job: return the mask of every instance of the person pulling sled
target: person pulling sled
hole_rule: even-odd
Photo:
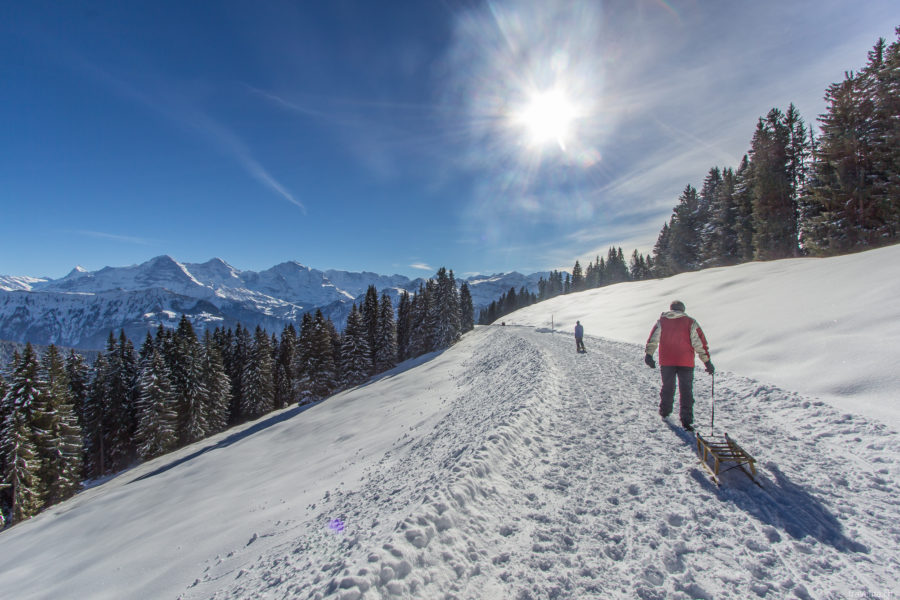
[[[676,300],[671,303],[669,311],[663,312],[651,331],[645,347],[645,362],[651,369],[656,367],[653,356],[658,346],[662,386],[660,392],[659,414],[665,419],[671,414],[673,408],[676,378],[678,382],[681,424],[687,431],[693,431],[693,408],[694,400],[692,391],[695,362],[694,356],[695,352],[704,364],[706,371],[712,375],[716,371],[710,359],[707,341],[697,321],[685,314],[685,306],[683,302]]]

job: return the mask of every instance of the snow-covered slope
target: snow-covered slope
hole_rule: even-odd
[[[708,339],[713,361],[718,369],[732,371],[824,399],[844,410],[877,418],[900,430],[900,371],[897,354],[900,349],[900,244],[857,254],[824,259],[803,258],[742,265],[683,274],[666,279],[617,285],[557,298],[527,308],[503,318],[508,323],[545,327],[555,326],[570,333],[579,319],[589,334],[643,345],[660,313],[676,298],[686,303],[687,313],[699,321]]]
[[[119,290],[132,291],[155,289],[167,289],[176,293],[194,296],[198,294],[208,297],[212,295],[211,290],[191,274],[185,266],[168,255],[156,257],[142,264],[126,267],[107,267],[95,272],[80,271],[75,270],[62,279],[49,281],[41,285],[39,290],[46,291],[92,293]]]
[[[141,342],[148,331],[154,331],[159,325],[174,328],[183,313],[187,315],[198,331],[218,326],[233,327],[239,322],[251,328],[260,325],[271,331],[280,331],[287,322],[294,322],[303,314],[300,308],[285,302],[267,298],[256,304],[252,296],[238,300],[219,296],[200,299],[161,288],[153,288],[144,290],[128,291],[123,290],[85,293],[41,291],[33,292],[0,292],[0,339],[41,344],[54,344],[84,349],[104,349],[110,330],[123,329],[129,337],[137,343]]]
[[[432,598],[846,598],[884,594],[900,586],[900,507],[897,503],[900,448],[897,434],[857,416],[838,412],[818,402],[733,374],[723,374],[717,384],[720,420],[760,461],[761,490],[734,471],[724,474],[722,488],[711,485],[695,461],[691,437],[655,416],[657,374],[635,359],[633,345],[594,339],[586,356],[575,355],[569,336],[529,328],[487,326],[426,364],[337,396],[304,412],[293,408],[138,467],[0,535],[0,589],[13,598]],[[707,397],[709,381],[698,377],[698,398]]]
[[[762,489],[734,470],[724,474],[720,489],[709,481],[695,459],[692,437],[656,415],[658,372],[643,365],[641,345],[587,336],[588,354],[576,355],[570,332],[522,326],[480,327],[446,352],[401,367],[364,386],[342,393],[306,410],[287,409],[133,469],[0,534],[0,590],[9,598],[181,598],[185,599],[306,598],[334,599],[447,598],[889,598],[900,586],[900,437],[896,430],[858,414],[745,375],[736,349],[716,378],[716,422],[758,458]],[[765,263],[748,278],[739,267],[732,287],[772,307],[802,279],[840,281],[846,265],[838,258],[812,270],[786,263]],[[834,284],[822,290],[818,302],[834,307],[834,319],[852,319],[872,348],[888,341],[894,297],[867,289],[865,311],[849,310],[840,298],[849,292]],[[795,347],[811,336],[825,352],[829,330],[790,326],[757,339],[758,350]],[[701,426],[709,419],[710,378],[697,372],[695,417]],[[622,313],[621,320],[649,327],[668,288],[642,309]],[[720,273],[696,273],[693,287],[710,291],[726,282]],[[705,307],[703,326],[716,331],[717,314],[730,309],[720,302]],[[855,264],[854,275],[884,263],[889,248]],[[848,352],[845,375],[866,364],[870,355]],[[591,310],[616,311],[615,287]],[[617,293],[642,298],[620,285]]]
[[[0,275],[0,290],[5,291],[16,291],[21,290],[30,291],[34,286],[48,281],[47,279],[24,276],[10,276]]]
[[[275,333],[306,312],[320,309],[342,329],[352,302],[359,302],[370,285],[390,296],[395,305],[402,290],[414,292],[423,281],[398,275],[386,276],[368,272],[354,273],[332,270],[325,272],[307,267],[295,261],[282,263],[261,272],[241,271],[218,258],[202,263],[181,263],[169,256],[159,256],[139,265],[105,268],[93,273],[77,267],[61,279],[0,276],[0,339],[45,344],[53,343],[85,348],[102,348],[109,331],[124,328],[133,339],[138,340],[161,323],[168,325],[183,312],[201,333],[207,326],[242,324],[251,328],[260,325]],[[536,291],[539,273],[527,278],[517,273],[474,279],[470,284],[476,312],[513,286]]]

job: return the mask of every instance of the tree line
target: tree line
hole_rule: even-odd
[[[521,308],[558,296],[627,281],[633,281],[652,278],[652,257],[643,255],[635,249],[627,264],[622,249],[611,247],[606,257],[597,256],[595,261],[591,261],[584,269],[577,259],[571,273],[554,270],[549,273],[546,280],[543,276],[539,277],[537,294],[527,291],[523,285],[517,293],[513,287],[479,313],[478,324],[487,325]]]
[[[775,107],[758,120],[749,149],[736,169],[712,167],[699,190],[687,184],[668,222],[664,224],[653,249],[652,276],[661,277],[701,268],[808,255],[825,257],[897,242],[900,229],[900,27],[896,28],[898,40],[889,45],[880,38],[868,55],[868,63],[858,73],[848,72],[842,82],[832,84],[825,93],[826,112],[819,116],[820,130],[818,137],[807,127],[793,103],[783,112]]]
[[[479,312],[478,324],[483,325],[488,325],[508,314],[537,302],[539,298],[535,294],[528,292],[523,285],[517,293],[515,287],[511,287],[508,291],[503,293],[499,299],[493,301]]]
[[[560,295],[627,281],[660,278],[704,268],[800,256],[830,256],[898,242],[900,234],[900,27],[895,29],[898,39],[889,45],[881,38],[869,53],[867,65],[858,72],[846,72],[843,82],[831,84],[826,92],[826,113],[819,116],[820,132],[817,138],[792,103],[785,112],[775,107],[758,120],[749,148],[737,168],[710,168],[699,190],[689,184],[684,188],[668,221],[663,225],[650,256],[634,250],[627,263],[621,248],[610,248],[606,257],[599,256],[584,269],[577,259],[571,274],[552,271],[548,280],[540,279],[538,301]]]
[[[422,284],[414,294],[401,293],[396,312],[389,296],[370,286],[360,306],[353,304],[344,329],[341,333],[321,311],[304,314],[297,330],[291,323],[277,336],[257,327],[253,332],[239,324],[233,329],[218,328],[199,337],[184,314],[175,330],[159,327],[153,336],[149,331],[138,351],[124,333],[110,335],[106,346],[91,366],[73,349],[65,355],[52,345],[40,356],[30,344],[14,356],[6,377],[0,376],[0,525],[18,522],[77,493],[84,482],[114,474],[140,461],[149,460],[237,425],[294,404],[309,404],[361,383],[407,359],[448,347],[474,327],[474,311],[468,285],[457,288],[453,272],[441,267],[436,277]]]

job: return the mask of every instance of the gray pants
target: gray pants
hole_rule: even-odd
[[[660,366],[662,381],[662,386],[660,394],[659,414],[664,417],[670,415],[673,409],[676,377],[678,382],[680,401],[680,417],[682,425],[689,425],[693,423],[693,406],[694,402],[692,390],[694,367]]]

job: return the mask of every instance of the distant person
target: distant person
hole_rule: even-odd
[[[576,321],[575,332],[576,352],[580,352],[584,353],[586,350],[583,341],[583,327],[580,323],[580,321]]]
[[[712,375],[715,370],[710,358],[706,339],[698,323],[692,318],[685,314],[685,306],[683,302],[676,300],[670,304],[670,311],[663,312],[651,331],[645,349],[645,363],[652,368],[656,366],[652,355],[659,346],[659,358],[662,383],[660,394],[659,414],[665,419],[671,414],[673,408],[676,377],[678,381],[681,425],[688,431],[693,431],[693,400],[692,389],[695,362],[694,357],[695,351],[704,364],[706,371]]]

